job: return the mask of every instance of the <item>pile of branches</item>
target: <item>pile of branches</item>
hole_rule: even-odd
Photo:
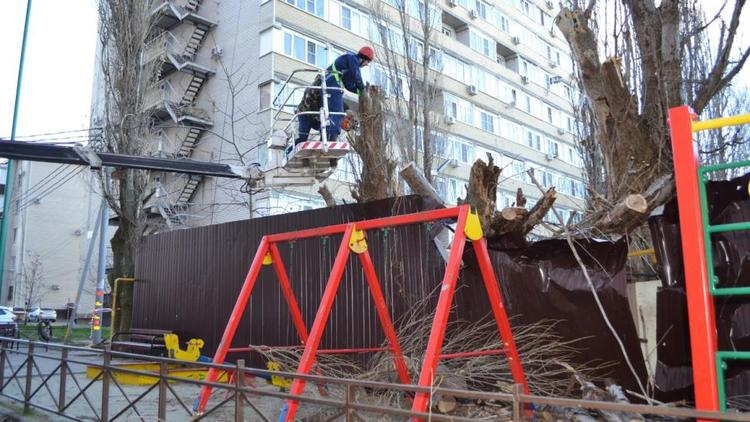
[[[590,362],[584,366],[575,362],[575,357],[581,352],[575,345],[583,339],[566,340],[557,334],[555,328],[560,321],[543,320],[527,325],[513,325],[514,337],[530,390],[534,394],[572,397],[577,393],[575,378],[580,377],[590,380],[601,380],[611,363],[601,362]],[[514,383],[508,361],[503,354],[490,355],[441,360],[433,383],[435,387],[500,392],[511,392]],[[319,354],[312,372],[319,375],[394,383],[399,382],[391,352],[377,352],[365,361],[358,362],[344,355]],[[397,334],[412,382],[418,378],[432,323],[432,311],[434,307],[434,295],[429,295],[411,308],[410,312],[396,322]],[[494,319],[490,315],[475,322],[458,319],[448,323],[442,354],[476,351],[499,350],[503,348]],[[367,391],[358,390],[357,400],[366,403],[397,407],[408,407],[409,403],[402,392],[372,389]],[[302,348],[266,349],[261,351],[266,359],[279,363],[284,371],[295,371],[302,354]],[[343,397],[344,392],[329,388],[329,393],[334,396]],[[436,407],[442,398],[434,397],[433,403]],[[446,398],[454,404],[454,400]]]

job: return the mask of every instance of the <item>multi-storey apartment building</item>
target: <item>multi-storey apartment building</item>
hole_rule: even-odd
[[[315,74],[292,74],[297,69],[327,67],[337,55],[370,44],[378,47],[379,33],[373,17],[374,0],[167,0],[154,11],[161,34],[150,42],[143,61],[157,64],[161,79],[151,92],[148,106],[158,120],[153,139],[162,154],[242,164],[257,162],[263,165],[278,158],[266,146],[278,107],[272,100],[291,95],[296,102],[302,91],[280,93],[284,82],[292,75],[287,88],[309,84]],[[464,194],[471,163],[490,154],[504,169],[497,207],[512,205],[517,187],[521,187],[532,204],[540,194],[525,172],[531,168],[541,184],[555,187],[560,194],[557,204],[564,217],[583,205],[584,189],[581,164],[574,137],[575,126],[572,102],[577,94],[569,83],[573,70],[568,46],[552,25],[556,7],[550,2],[526,0],[433,0],[436,14],[433,69],[441,73],[442,105],[441,134],[436,140],[436,189],[451,204]],[[172,228],[247,218],[250,193],[254,215],[292,211],[323,205],[316,186],[271,186],[256,192],[231,182],[165,174],[159,178],[161,187],[157,196],[158,210]],[[327,183],[335,195],[348,201],[353,169],[343,159]],[[363,70],[364,80],[390,88],[384,67],[376,62]],[[398,0],[389,0],[377,7],[393,8]]]
[[[0,304],[11,306],[44,306],[62,310],[75,300],[83,270],[88,246],[92,239],[99,200],[98,195],[93,194],[91,186],[95,183],[84,167],[25,161],[17,161],[14,167],[14,182],[7,214],[8,228],[2,290],[0,294]],[[93,264],[84,283],[79,310],[82,314],[90,313],[93,309],[96,280],[96,268]]]

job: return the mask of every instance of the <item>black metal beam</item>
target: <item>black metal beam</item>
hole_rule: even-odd
[[[229,178],[243,178],[244,176],[230,166],[225,164],[205,162],[186,159],[177,159],[136,156],[101,152],[96,152],[102,166],[160,171],[199,175]],[[78,153],[73,147],[17,141],[8,141],[0,140],[0,157],[17,160],[46,162],[88,166],[92,164]]]

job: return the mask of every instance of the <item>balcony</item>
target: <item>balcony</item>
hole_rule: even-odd
[[[183,6],[176,4],[177,2],[173,0],[166,0],[154,9],[151,14],[155,19],[155,25],[160,28],[167,30],[173,29],[175,27],[186,21],[211,27],[216,26],[217,23],[197,13],[199,2],[190,2]]]

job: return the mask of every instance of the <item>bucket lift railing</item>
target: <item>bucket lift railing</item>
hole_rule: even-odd
[[[320,122],[320,138],[322,142],[323,151],[327,152],[327,135],[330,116],[335,115],[345,116],[345,112],[329,112],[327,92],[339,90],[343,93],[344,89],[340,87],[330,87],[326,86],[326,79],[327,73],[325,69],[297,69],[289,75],[282,85],[278,93],[273,99],[272,104],[278,107],[273,119],[272,130],[276,130],[276,123],[280,121],[286,122],[285,126],[281,130],[286,133],[288,137],[295,134],[290,129],[294,124],[298,122],[299,116],[306,115],[318,115]],[[297,104],[289,104],[289,102],[297,91],[303,91],[307,89],[317,89],[321,90],[321,101],[322,105],[320,111],[295,111],[290,119],[282,118],[282,113],[288,113],[287,108],[292,107],[296,108]],[[283,103],[279,104],[278,100],[285,91],[293,77],[301,73],[315,73],[321,78],[321,86],[310,85],[294,87],[290,90]]]

